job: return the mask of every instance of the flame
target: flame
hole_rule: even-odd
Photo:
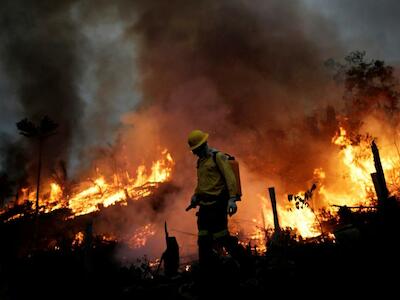
[[[246,248],[250,245],[252,249],[258,253],[258,254],[266,252],[266,245],[265,241],[266,235],[266,229],[262,220],[254,218],[251,220],[239,220],[229,223],[229,228],[230,234],[237,236],[238,240],[241,245]],[[245,221],[247,223],[251,224],[250,230],[242,231],[241,225],[241,221]]]
[[[281,227],[289,227],[296,230],[302,237],[309,238],[317,236],[321,234],[321,230],[318,218],[318,209],[322,208],[333,213],[337,210],[332,205],[363,206],[373,206],[376,199],[373,183],[370,174],[376,171],[371,150],[372,137],[368,135],[362,136],[358,135],[354,142],[344,127],[340,127],[337,133],[332,139],[333,144],[339,146],[339,150],[337,156],[332,158],[332,163],[336,172],[335,174],[326,172],[323,168],[316,168],[314,171],[313,181],[318,187],[313,197],[309,202],[309,206],[305,206],[297,210],[293,201],[285,204],[278,203],[278,208],[280,223]],[[400,183],[398,179],[398,175],[400,170],[400,164],[393,158],[398,157],[399,153],[396,153],[393,148],[385,147],[381,147],[380,150],[382,166],[386,176],[389,192],[393,195],[400,195]],[[273,224],[273,217],[271,213],[271,209],[266,205],[270,202],[266,197],[259,195],[263,205],[265,224]],[[324,232],[330,238],[332,238],[332,233]],[[300,191],[297,195],[301,197],[305,194]]]
[[[338,133],[333,137],[332,142],[340,147],[339,157],[344,168],[342,167],[343,173],[351,185],[346,190],[346,195],[333,193],[323,187],[320,191],[331,203],[342,205],[351,205],[358,204],[371,205],[371,195],[373,195],[373,185],[370,174],[375,171],[374,163],[371,152],[370,145],[372,141],[370,138],[361,139],[358,144],[353,144],[346,130],[341,126]],[[384,166],[388,167],[386,161]]]
[[[127,205],[127,201],[134,200],[151,195],[151,188],[157,187],[157,184],[168,181],[171,177],[172,169],[174,165],[174,160],[166,148],[161,153],[161,158],[153,162],[149,173],[146,165],[140,165],[136,170],[136,176],[132,179],[128,171],[124,172],[123,185],[117,174],[113,175],[112,181],[108,182],[105,176],[100,175],[95,179],[79,184],[75,192],[70,195],[64,195],[62,187],[58,184],[54,182],[50,182],[48,190],[49,192],[39,199],[40,212],[47,213],[60,208],[68,208],[72,210],[73,217],[90,213],[99,210],[101,206],[106,207],[116,204]],[[32,203],[33,207],[35,207],[36,192],[28,188],[21,188],[22,197]]]
[[[375,170],[374,163],[370,148],[370,144],[372,140],[368,137],[359,140],[357,144],[353,143],[345,129],[341,126],[338,132],[332,139],[332,143],[339,146],[338,161],[334,164],[337,171],[345,176],[334,178],[328,174],[321,168],[315,168],[313,175],[313,183],[316,183],[318,187],[316,194],[312,198],[308,200],[308,206],[297,208],[293,201],[282,204],[282,202],[278,203],[278,209],[281,228],[289,227],[295,230],[298,234],[304,238],[311,238],[322,234],[317,215],[318,213],[318,208],[324,208],[333,211],[332,204],[349,206],[357,204],[370,205],[374,194],[373,189],[373,185],[370,174]],[[266,217],[265,223],[273,224],[273,217],[267,205],[268,201],[266,197],[259,195],[262,201],[264,213]],[[387,161],[382,160],[384,168],[391,168]],[[304,198],[304,192],[298,192],[297,196]],[[328,178],[330,185],[325,185]]]
[[[74,239],[72,243],[73,246],[78,246],[82,245],[84,240],[84,236],[83,232],[78,232],[77,234],[76,232]]]
[[[346,182],[337,180],[338,184],[336,186],[332,184],[328,185],[322,185],[319,190],[319,194],[323,197],[328,205],[334,204],[351,206],[354,205],[373,206],[376,196],[371,176],[375,171],[373,156],[371,150],[372,137],[368,136],[358,137],[357,142],[352,142],[347,131],[341,126],[338,132],[332,139],[332,143],[339,146],[340,150],[338,154],[339,162],[337,168]],[[381,160],[382,166],[386,176],[389,190],[393,195],[399,192],[398,174],[400,167],[395,159],[398,155],[393,148],[385,147],[380,147]],[[331,182],[336,181],[332,177]]]
[[[318,227],[318,221],[314,212],[310,207],[304,207],[301,209],[296,209],[296,208],[293,202],[291,202],[285,205],[279,204],[277,203],[278,216],[280,224],[280,227],[285,228],[289,227],[296,231],[301,236],[304,238],[309,238],[317,236],[321,234],[321,233]],[[273,216],[267,204],[269,201],[267,198],[261,195],[258,195],[262,201],[263,207],[263,215],[265,219],[265,224],[273,224]]]
[[[337,156],[331,158],[330,164],[334,164],[335,174],[331,170],[318,167],[314,171],[312,180],[318,187],[308,205],[298,210],[293,201],[277,202],[280,225],[284,228],[289,227],[293,229],[304,238],[316,237],[322,233],[318,217],[318,209],[322,208],[332,211],[337,210],[331,205],[359,205],[370,206],[376,198],[370,173],[376,172],[370,146],[373,139],[369,136],[360,136],[354,141],[344,127],[340,127],[331,142],[338,147]],[[72,217],[87,214],[115,204],[127,205],[128,201],[133,201],[149,195],[158,184],[170,180],[175,162],[166,148],[161,153],[161,158],[153,162],[150,167],[144,164],[138,166],[134,172],[127,170],[114,174],[110,180],[100,173],[96,178],[81,183],[69,195],[65,194],[63,187],[54,182],[48,183],[47,193],[43,195],[39,202],[41,212],[49,212],[59,208],[69,208],[72,212]],[[273,224],[273,218],[268,199],[261,195],[257,195],[261,199],[263,218],[253,220],[252,231],[247,240],[256,245],[259,251],[265,252],[265,224]],[[400,194],[400,182],[397,178],[400,166],[393,163],[393,158],[398,154],[386,150],[381,152],[382,165],[386,175],[393,175],[387,179],[389,191],[393,194]],[[148,224],[135,231],[128,241],[131,248],[139,248],[145,246],[149,238],[155,234],[154,225]],[[31,201],[34,208],[36,195],[33,188],[23,188],[20,192],[23,198]],[[81,237],[76,235],[74,243],[79,243]],[[297,196],[304,196],[304,192],[298,192]],[[10,217],[10,221],[21,216]],[[285,199],[283,195],[277,198]],[[330,232],[323,232],[329,236]]]

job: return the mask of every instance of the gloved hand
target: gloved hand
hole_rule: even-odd
[[[186,208],[186,211],[188,211],[192,209],[197,207],[198,203],[198,199],[196,195],[193,195],[191,199],[190,205]]]
[[[195,193],[191,198],[191,201],[190,206],[196,207],[198,203],[198,199]]]
[[[230,216],[231,216],[237,212],[237,207],[236,203],[237,199],[236,197],[231,197],[228,201],[227,212],[229,215]]]

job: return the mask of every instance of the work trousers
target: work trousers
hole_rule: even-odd
[[[199,209],[197,222],[198,226],[198,238],[199,260],[200,267],[203,271],[207,272],[215,267],[218,261],[218,257],[214,248],[225,248],[230,255],[241,265],[243,264],[246,259],[246,251],[238,242],[237,238],[229,234],[228,227],[228,222],[227,207],[229,196],[230,195],[224,194],[222,196],[218,197],[213,201],[209,201],[208,204],[201,204]]]

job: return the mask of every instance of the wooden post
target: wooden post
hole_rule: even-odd
[[[384,198],[384,191],[383,191],[379,182],[377,173],[375,172],[376,173],[371,173],[371,176],[374,186],[378,200],[378,206],[381,206]]]
[[[389,194],[387,187],[385,178],[381,162],[378,148],[374,140],[371,145],[371,149],[373,154],[374,161],[376,172],[371,174],[371,175],[374,185],[378,199],[378,207],[382,207],[387,199]]]
[[[280,232],[281,229],[280,228],[279,221],[276,204],[276,200],[275,191],[274,187],[269,187],[269,193],[272,207],[273,211],[274,219],[274,224],[275,232]]]
[[[167,224],[165,220],[165,231],[166,245],[167,247],[162,256],[162,260],[164,263],[164,271],[166,276],[168,277],[172,277],[176,275],[178,273],[180,257],[179,256],[179,246],[177,241],[175,237],[173,237],[169,236],[167,228]]]

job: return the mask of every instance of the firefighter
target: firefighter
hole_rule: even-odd
[[[189,134],[188,141],[189,146],[194,155],[198,156],[197,167],[197,186],[191,200],[190,208],[200,207],[197,213],[199,262],[200,268],[204,272],[209,273],[215,266],[215,264],[218,260],[213,250],[215,244],[226,249],[231,256],[242,266],[245,262],[246,258],[246,251],[238,242],[237,238],[229,234],[228,227],[228,215],[231,216],[236,213],[237,209],[236,201],[240,201],[240,196],[238,182],[228,160],[228,156],[221,152],[209,147],[207,143],[208,134],[200,130],[194,130]]]

